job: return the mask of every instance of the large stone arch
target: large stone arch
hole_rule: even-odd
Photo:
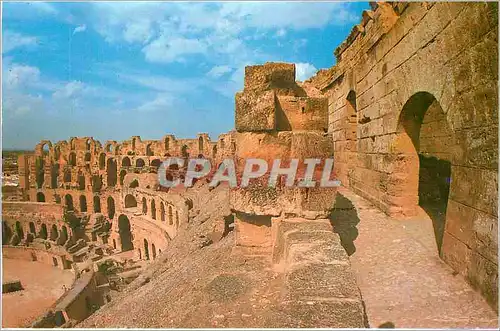
[[[107,161],[107,186],[112,187],[114,187],[117,183],[117,164],[115,159],[110,157]]]
[[[94,213],[100,213],[101,211],[101,206],[100,197],[98,195],[94,195],[93,198],[93,203]]]
[[[115,214],[115,202],[113,198],[114,197],[109,196],[107,199],[107,205],[108,217],[111,219],[113,219]]]
[[[74,209],[73,198],[70,194],[66,194],[65,197],[65,206],[68,211],[73,211]]]
[[[425,92],[418,92],[409,98],[400,112],[396,136],[394,140],[393,149],[395,153],[395,159],[394,170],[386,184],[385,188],[388,194],[394,194],[395,205],[400,207],[404,214],[417,214],[419,205],[432,220],[437,247],[441,251],[451,179],[452,163],[456,155],[460,153],[460,149],[449,126],[445,115],[439,103],[432,94]]]
[[[133,250],[134,248],[132,238],[131,227],[130,222],[127,216],[123,214],[121,214],[118,218],[118,230],[120,238],[121,246],[122,251],[126,251]]]
[[[46,199],[44,193],[40,192],[37,192],[36,196],[37,202],[46,202]]]
[[[137,202],[135,197],[131,194],[127,194],[125,197],[124,202],[125,208],[130,208],[137,207]]]

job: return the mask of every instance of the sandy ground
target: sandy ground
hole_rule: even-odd
[[[341,193],[354,204],[359,219],[357,225],[358,234],[354,241],[355,251],[350,257],[351,263],[366,306],[370,327],[378,327],[385,323],[392,323],[397,328],[496,328],[498,324],[498,317],[478,292],[474,291],[466,282],[462,276],[458,275],[439,258],[431,221],[424,213],[423,217],[403,221],[390,218],[365,200],[349,191],[342,188]]]
[[[43,313],[64,293],[63,284],[69,289],[74,279],[73,273],[69,270],[62,270],[39,262],[35,262],[4,258],[2,262],[3,264],[3,281],[8,280],[20,280],[24,290],[5,294],[2,295],[2,327],[23,327],[27,326]]]

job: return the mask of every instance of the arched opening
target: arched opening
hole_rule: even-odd
[[[171,170],[175,171],[178,170],[179,170],[179,168],[178,164],[172,164],[170,165],[169,165],[168,169]]]
[[[58,230],[55,224],[53,224],[50,231],[50,235],[49,239],[52,241],[56,241],[59,235]]]
[[[188,147],[187,145],[183,145],[181,149],[181,156],[184,158],[188,158],[189,156],[189,152]]]
[[[100,175],[93,175],[91,179],[92,191],[93,192],[98,192],[101,190],[102,186],[102,176]]]
[[[156,259],[156,248],[154,243],[153,242],[151,246],[152,250],[152,256],[153,260]]]
[[[170,143],[170,140],[167,136],[164,141],[164,148],[166,152],[169,151],[170,145],[169,147]]]
[[[68,162],[70,166],[76,166],[76,153],[74,152],[70,152],[68,160],[70,161]]]
[[[80,211],[83,212],[87,212],[87,204],[86,197],[83,195],[81,195],[79,199],[80,201]]]
[[[357,139],[357,135],[356,131],[357,131],[358,118],[356,102],[356,95],[355,91],[351,90],[348,94],[346,98],[346,105],[347,111],[346,124],[347,128],[346,135],[346,140],[351,140],[355,141]],[[360,124],[364,124],[366,120],[360,119]],[[355,148],[355,144],[351,144],[354,150]]]
[[[100,170],[104,170],[105,168],[106,161],[106,157],[105,153],[101,153],[99,156],[99,168]]]
[[[148,242],[145,238],[144,240],[144,256],[146,260],[149,260],[150,259],[149,252]]]
[[[124,178],[126,176],[127,172],[126,170],[121,170],[119,176],[120,185],[123,186]]]
[[[84,157],[85,162],[90,162],[91,160],[91,154],[92,153],[88,152],[86,153],[85,154],[85,159]]]
[[[39,157],[38,157],[35,162],[35,166],[36,180],[37,188],[41,188],[43,187],[44,179],[45,172],[44,167],[45,162],[43,156]]]
[[[36,196],[37,200],[37,202],[45,202],[45,196],[42,192],[38,192]]]
[[[61,244],[62,246],[68,239],[68,231],[66,226],[62,226],[61,229],[59,241]]]
[[[56,189],[58,186],[59,164],[53,164],[51,167],[51,187],[52,189]]]
[[[42,152],[43,156],[45,156],[49,155],[51,147],[52,147],[51,143],[44,143],[42,147]]]
[[[145,216],[147,213],[147,201],[145,197],[143,197],[142,200],[142,212]]]
[[[136,166],[137,168],[141,168],[145,166],[145,161],[142,159],[140,158],[136,160]]]
[[[2,245],[7,245],[10,240],[12,236],[12,231],[5,221],[2,221]]]
[[[29,222],[29,229],[30,233],[34,234],[35,236],[36,234],[36,228],[34,222]]]
[[[223,150],[225,147],[225,143],[223,138],[220,138],[219,142],[220,144],[220,148]]]
[[[15,231],[20,240],[24,239],[24,231],[22,227],[20,222],[18,220],[15,224]]]
[[[172,206],[169,205],[168,208],[168,213],[169,225],[173,225],[173,215]]]
[[[107,203],[108,217],[111,219],[113,219],[115,214],[115,202],[114,200],[110,195],[107,199]]]
[[[71,195],[70,194],[66,194],[65,197],[65,205],[67,210],[69,211],[73,211],[74,209],[73,203],[73,199]]]
[[[129,194],[125,196],[125,208],[128,208],[137,207],[137,203],[136,199],[133,195]]]
[[[131,229],[129,220],[127,216],[123,214],[119,216],[118,221],[118,229],[120,238],[121,246],[121,250],[124,251],[128,251],[134,249],[132,239]]]
[[[116,161],[112,158],[109,158],[107,162],[107,185],[111,187],[115,186],[117,182],[117,165]]]
[[[94,211],[95,213],[99,213],[101,212],[101,208],[100,197],[96,195],[93,197],[93,201]]]
[[[86,150],[89,151],[91,150],[91,141],[89,138],[86,142]]]
[[[399,118],[398,128],[397,149],[406,165],[400,168],[400,173],[395,175],[405,179],[402,185],[402,191],[407,192],[409,202],[414,203],[418,199],[418,204],[428,215],[432,219],[435,239],[440,254],[444,232],[451,179],[451,159],[453,151],[457,147],[453,134],[449,127],[444,113],[439,103],[432,94],[425,92],[420,92],[413,95],[405,104]],[[448,144],[442,144],[444,140]]]
[[[149,143],[146,147],[146,155],[148,156],[152,156],[154,155],[151,147],[151,143]]]
[[[154,198],[151,202],[151,216],[155,221],[156,219],[156,210],[155,201]]]
[[[161,163],[160,159],[155,159],[151,161],[151,167],[154,167],[159,168],[161,164]]]
[[[198,150],[200,154],[203,154],[204,146],[203,137],[200,136],[198,139]]]
[[[164,204],[162,201],[160,204],[160,216],[161,222],[165,222],[165,209]]]
[[[71,181],[71,170],[68,168],[67,167],[64,171],[63,179],[65,183],[70,183]]]
[[[54,149],[54,161],[59,161],[61,153],[60,152],[60,148],[59,146],[55,146]]]
[[[85,180],[85,176],[83,174],[79,173],[78,178],[78,186],[79,190],[85,190],[85,185],[86,187]]]
[[[176,226],[178,229],[179,225],[179,215],[177,209],[175,213],[176,221]]]
[[[132,180],[129,186],[129,188],[135,188],[139,187],[139,183],[137,179],[133,179],[135,180]]]
[[[48,231],[46,225],[47,224],[42,224],[40,229],[39,236],[42,239],[46,240],[48,237]]]
[[[215,159],[217,155],[217,145],[214,145],[212,149],[212,158]]]
[[[125,167],[129,167],[131,166],[131,162],[129,157],[124,157],[122,160],[122,166]]]

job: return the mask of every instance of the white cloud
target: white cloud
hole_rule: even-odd
[[[127,23],[125,27],[124,34],[124,38],[127,42],[132,43],[137,42],[142,43],[146,43],[152,38],[153,34],[152,22],[146,19],[140,21]]]
[[[40,2],[36,1],[38,2],[30,2],[26,3],[28,4],[37,10],[44,13],[51,14],[56,14],[57,12],[57,11],[51,4],[44,2]]]
[[[87,27],[84,23],[83,25],[81,25],[77,27],[74,29],[73,34],[76,34],[77,33],[86,31]]]
[[[22,93],[19,91],[14,90],[10,91],[4,91],[3,102],[4,115],[11,117],[24,115],[30,113],[34,111],[41,111],[44,107],[44,103],[43,99],[41,95],[34,95],[26,93]]]
[[[162,3],[154,2],[117,4],[96,2],[92,4],[94,11],[93,27],[109,42],[123,42],[143,44],[143,52],[147,61],[158,63],[185,62],[187,55],[200,54],[213,57],[220,55],[236,56],[236,59],[231,59],[231,64],[234,68],[241,62],[249,60],[256,62],[244,41],[251,40],[248,36],[270,37],[274,34],[277,38],[286,36],[290,29],[298,30],[323,27],[329,24],[349,24],[359,18],[350,12],[348,4],[337,2],[306,3],[294,2],[254,2],[236,3],[232,2],[220,3]]]
[[[281,28],[277,30],[276,35],[278,37],[284,37],[287,33],[286,29],[282,28]]]
[[[142,50],[147,60],[151,62],[162,63],[167,63],[181,60],[184,55],[201,54],[205,53],[207,49],[207,45],[197,39],[174,38],[170,38],[164,35],[145,46]]]
[[[55,91],[51,96],[55,99],[68,99],[77,98],[81,96],[83,94],[89,91],[89,88],[83,83],[79,81],[71,81],[61,87]]]
[[[296,79],[299,81],[304,81],[311,77],[312,76],[317,72],[317,68],[313,65],[309,63],[296,63]]]
[[[22,34],[7,30],[3,32],[3,37],[2,52],[7,53],[12,50],[17,48],[24,47],[32,47],[38,45],[38,38],[31,36],[26,36]]]
[[[206,74],[210,77],[215,78],[219,78],[224,75],[232,71],[233,69],[233,68],[227,65],[218,65],[220,66],[215,66]]]
[[[11,88],[27,88],[33,85],[39,81],[40,75],[40,70],[36,67],[24,65],[17,64],[13,64],[5,68],[7,69],[4,73],[4,87],[8,89]]]
[[[163,111],[168,110],[173,106],[174,102],[174,98],[168,94],[158,94],[154,100],[146,102],[136,109],[140,112],[148,112]]]

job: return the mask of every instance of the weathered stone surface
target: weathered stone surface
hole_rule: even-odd
[[[274,91],[270,90],[271,91],[265,91],[253,93],[237,93],[235,100],[236,107],[235,114],[235,127],[237,131],[245,131],[249,132],[253,131],[257,132],[274,130],[276,127],[276,103]]]

